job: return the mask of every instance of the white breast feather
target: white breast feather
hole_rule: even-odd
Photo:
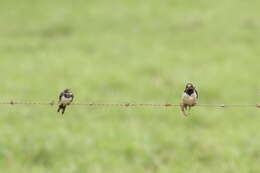
[[[191,94],[193,95],[189,95],[185,93],[184,93],[182,97],[183,103],[185,104],[192,105],[196,104],[197,100],[197,96],[196,93]]]
[[[67,104],[71,102],[72,98],[67,98],[63,96],[62,95],[61,102],[62,103]]]

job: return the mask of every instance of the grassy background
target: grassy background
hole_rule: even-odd
[[[63,0],[28,0],[24,1],[14,0],[1,0],[0,11],[0,37],[1,101],[17,100],[48,101],[56,99],[60,91],[65,88],[71,88],[75,94],[77,102],[117,103],[178,103],[186,81],[192,81],[197,87],[200,93],[200,103],[260,103],[259,66],[260,43],[259,0],[220,0],[216,1],[200,0],[167,0],[163,1],[149,0],[127,0],[123,1],[79,0],[75,1]],[[252,108],[229,108],[225,109],[205,108],[193,108],[190,117],[184,118],[176,108],[154,108],[84,107],[70,106],[64,117],[56,113],[56,108],[48,106],[15,105],[17,106],[2,105],[0,117],[0,171],[7,173],[46,173],[50,172],[77,173],[87,172],[94,173],[144,173],[165,173],[169,172],[184,173],[217,173],[221,172],[232,173],[258,173],[260,158],[259,110]]]

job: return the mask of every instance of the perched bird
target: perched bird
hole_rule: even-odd
[[[196,105],[198,98],[198,93],[196,89],[195,88],[192,83],[187,83],[183,94],[182,97],[182,102],[180,106],[181,106],[181,110],[186,117],[187,115],[185,111],[185,109],[186,111],[188,107],[189,109],[189,111],[191,107]]]
[[[66,107],[66,106],[71,105],[69,104],[73,101],[74,97],[74,96],[70,89],[65,89],[64,91],[60,93],[59,98],[58,107],[59,105],[57,112],[60,112],[61,109],[62,113],[63,114],[64,114]]]

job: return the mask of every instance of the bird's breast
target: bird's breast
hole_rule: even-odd
[[[61,99],[61,103],[62,103],[66,104],[71,102],[72,98],[67,98],[63,96]]]
[[[184,93],[182,97],[183,103],[186,104],[191,105],[196,104],[197,98],[196,99],[196,94],[189,95],[185,93]]]

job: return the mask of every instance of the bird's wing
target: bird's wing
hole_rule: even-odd
[[[59,97],[59,101],[61,101],[63,95],[63,91],[62,93],[60,93]]]
[[[71,102],[72,102],[74,98],[74,94],[71,94],[72,100],[71,98]]]
[[[199,95],[197,90],[195,90],[196,96],[197,94],[197,100],[199,96]]]

